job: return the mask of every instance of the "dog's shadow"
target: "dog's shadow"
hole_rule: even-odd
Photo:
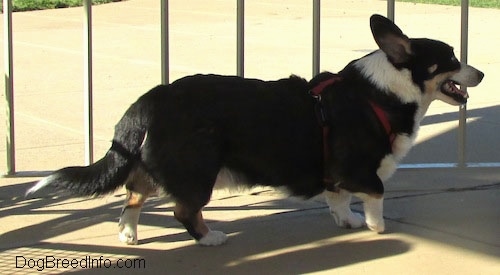
[[[130,255],[121,258],[130,258],[143,259],[143,265],[137,265],[127,270],[127,272],[142,272],[146,270],[150,273],[173,274],[252,274],[260,273],[269,274],[300,274],[330,270],[350,265],[398,255],[409,251],[411,247],[408,243],[396,239],[333,241],[323,243],[315,238],[314,245],[305,244],[312,238],[299,239],[305,234],[297,234],[295,241],[283,239],[278,241],[268,240],[269,236],[262,236],[252,233],[249,228],[249,234],[245,233],[233,237],[227,244],[216,247],[201,247],[194,244],[168,250],[145,248],[139,246],[118,247],[90,244],[43,243],[39,246],[47,250],[62,254],[71,255],[79,254],[90,255],[95,259],[100,255]],[[110,268],[104,271],[113,273],[122,274],[123,270]],[[159,240],[172,239],[168,237]]]
[[[220,247],[199,247],[175,220],[171,214],[171,207],[165,205],[166,199],[154,198],[148,201],[144,208],[139,227],[139,238],[141,234],[141,227],[148,226],[178,228],[182,233],[166,234],[142,239],[138,246],[121,245],[118,241],[108,244],[77,244],[85,241],[70,242],[48,240],[89,226],[116,223],[122,202],[115,200],[90,209],[81,209],[71,204],[82,202],[66,197],[54,197],[50,198],[24,200],[15,197],[10,203],[2,202],[3,214],[18,216],[64,214],[56,218],[39,222],[23,222],[29,226],[5,232],[0,235],[0,252],[13,259],[17,256],[37,257],[41,254],[60,255],[65,258],[80,258],[84,256],[119,255],[123,258],[144,258],[147,270],[205,274],[218,273],[254,273],[259,270],[276,274],[304,273],[325,270],[404,253],[410,249],[410,245],[403,241],[386,237],[380,238],[365,229],[361,230],[347,230],[337,228],[326,207],[301,210],[291,209],[284,209],[283,200],[269,201],[264,205],[260,204],[237,207],[233,210],[272,210],[278,214],[254,217],[247,217],[229,222],[207,221],[214,230],[220,230],[229,234],[229,241]],[[231,210],[231,207],[209,207],[205,209],[208,217],[210,211]],[[31,183],[17,185],[11,189],[25,190]],[[110,234],[109,224],[101,233],[103,237]],[[0,265],[0,270],[16,267],[13,261],[10,265],[4,266]],[[106,272],[123,271],[118,269],[106,269]]]
[[[167,251],[163,254],[149,251],[143,254],[147,258],[154,264],[172,260],[176,261],[176,270],[191,270],[206,274],[252,274],[258,271],[275,274],[299,274],[329,270],[349,265],[402,254],[410,250],[411,245],[403,241],[385,236],[380,238],[365,229],[353,230],[340,229],[336,227],[332,218],[326,209],[283,213],[266,216],[246,218],[230,222],[212,224],[215,230],[221,230],[229,234],[229,239],[227,243],[219,247],[200,247],[195,245],[185,246]],[[183,241],[187,236],[186,232],[181,234],[167,235],[145,239],[140,243],[161,242],[172,242]]]

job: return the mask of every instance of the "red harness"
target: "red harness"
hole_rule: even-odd
[[[309,91],[310,95],[317,101],[317,105],[316,110],[318,118],[322,126],[323,134],[323,157],[325,165],[327,165],[328,159],[329,146],[327,140],[329,133],[330,129],[328,124],[326,121],[326,117],[322,102],[321,94],[326,87],[335,83],[342,80],[341,76],[335,75],[328,79],[321,82]],[[369,101],[371,107],[381,124],[385,130],[388,136],[390,144],[392,145],[396,137],[396,135],[393,131],[386,112],[379,105],[372,101]],[[327,174],[327,170],[325,166],[324,184],[333,184],[333,180]]]
[[[321,82],[313,88],[310,90],[310,94],[315,98],[320,96],[324,89],[326,87],[334,83],[342,80],[341,76],[335,75],[330,78]]]
[[[396,135],[392,130],[392,128],[386,113],[380,106],[372,101],[369,102],[378,119],[384,128],[389,138],[390,144],[392,145],[396,137]]]

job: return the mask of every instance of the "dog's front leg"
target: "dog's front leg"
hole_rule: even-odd
[[[353,213],[350,208],[350,204],[352,195],[349,191],[339,188],[337,192],[325,191],[324,194],[332,216],[334,217],[336,223],[339,227],[348,228],[357,228],[361,227],[365,225],[365,220],[363,216],[358,213]]]
[[[355,195],[360,198],[363,202],[363,207],[365,212],[366,222],[369,229],[378,233],[384,232],[385,228],[385,224],[383,216],[383,196],[379,194],[373,195],[362,193],[356,193]]]

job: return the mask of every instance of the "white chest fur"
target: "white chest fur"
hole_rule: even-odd
[[[381,51],[377,51],[356,61],[354,64],[366,78],[367,78],[382,91],[396,95],[402,103],[415,103],[419,106],[414,118],[414,128],[411,134],[397,134],[392,145],[392,153],[385,156],[381,161],[377,174],[384,183],[396,170],[398,164],[409,151],[413,144],[419,128],[420,123],[432,99],[425,96],[417,85],[413,82],[410,70],[404,69],[398,70],[389,62],[385,53]]]

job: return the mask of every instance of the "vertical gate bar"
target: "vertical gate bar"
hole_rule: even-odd
[[[320,68],[320,22],[321,14],[320,9],[321,5],[320,0],[314,0],[313,3],[313,36],[312,49],[313,47],[312,54],[312,77],[316,76],[319,72]]]
[[[458,135],[458,167],[463,168],[467,167],[466,166],[466,124],[467,112],[467,108],[466,104],[459,106],[459,114]],[[466,89],[466,87],[461,87],[462,90]]]
[[[169,7],[168,0],[162,0],[161,3],[161,80],[163,85],[169,84]]]
[[[5,87],[6,109],[6,143],[7,169],[6,174],[11,175],[16,172],[15,145],[15,136],[14,105],[14,96],[13,73],[13,50],[12,27],[12,0],[3,0],[4,26],[4,75]]]
[[[391,21],[395,22],[395,0],[387,0],[387,19],[388,17]]]
[[[458,167],[466,167],[466,125],[467,109],[465,104],[459,107],[459,114],[458,137]],[[468,63],[468,21],[469,13],[468,15],[469,1],[467,0],[461,0],[461,28],[460,59],[462,63]],[[463,86],[460,89],[465,90],[468,88]]]
[[[237,3],[237,65],[236,63],[237,69],[237,75],[243,77],[244,75],[244,15],[245,15],[244,11],[244,7],[245,5],[244,0],[238,0]]]
[[[89,165],[93,163],[93,91],[92,64],[92,5],[91,0],[83,0],[84,14],[83,30],[84,68],[84,123],[85,145],[85,165]]]

